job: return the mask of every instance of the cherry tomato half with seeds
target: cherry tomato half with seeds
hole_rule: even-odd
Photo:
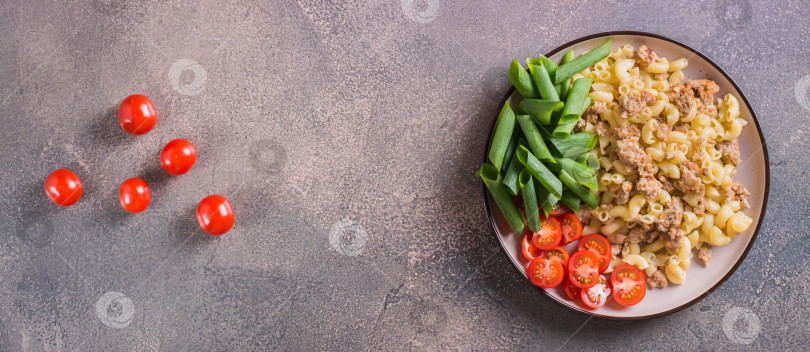
[[[527,232],[523,237],[522,242],[522,253],[525,258],[529,261],[531,261],[538,257],[542,256],[543,252],[532,244],[531,236],[532,234],[531,232]]]
[[[568,212],[558,216],[557,217],[561,227],[562,239],[561,244],[564,245],[572,242],[580,238],[582,234],[582,224],[578,217],[573,213]]]
[[[550,260],[556,261],[563,265],[563,267],[567,267],[569,259],[569,255],[567,251],[563,248],[559,246],[553,248],[544,252],[542,256]]]
[[[538,248],[542,250],[548,250],[558,245],[562,237],[561,232],[560,225],[557,219],[552,217],[553,218],[543,218],[541,219],[539,232],[532,234],[532,243]]]
[[[646,293],[646,285],[644,273],[633,265],[626,264],[615,267],[611,275],[611,281],[613,289],[613,296],[617,303],[626,306],[634,305],[642,300]]]
[[[566,296],[570,299],[575,300],[580,298],[581,289],[573,284],[570,280],[566,274],[561,285],[564,292]]]
[[[210,195],[201,200],[196,209],[196,218],[200,227],[207,233],[214,236],[222,235],[230,230],[234,223],[234,214],[230,203],[225,197],[218,195]]]
[[[138,213],[144,211],[149,206],[151,198],[150,190],[146,182],[139,178],[134,177],[124,181],[119,188],[119,200],[123,209],[131,213]]]
[[[558,201],[552,208],[549,212],[549,216],[554,217],[558,216],[565,213],[569,211],[569,208],[563,203]]]
[[[83,192],[83,187],[81,182],[77,175],[68,169],[57,169],[47,176],[44,185],[45,192],[49,199],[59,206],[70,206],[74,204],[80,199]]]
[[[603,275],[599,275],[597,284],[590,288],[585,290],[582,290],[581,295],[582,302],[589,308],[596,308],[604,306],[611,294],[611,289],[606,277]]]
[[[537,257],[528,265],[527,274],[531,282],[535,285],[544,288],[548,288],[555,287],[561,283],[565,274],[563,267],[560,263],[546,259],[547,258]]]
[[[127,97],[120,103],[118,113],[118,120],[120,125],[125,132],[131,135],[142,135],[147,133],[153,129],[156,123],[156,111],[151,101],[146,96],[139,94],[134,94]]]
[[[196,149],[191,142],[184,139],[175,139],[166,144],[160,154],[160,163],[163,169],[168,173],[175,176],[183,175],[189,171],[195,163],[197,155]]]
[[[592,251],[582,250],[571,255],[567,268],[570,281],[576,286],[580,288],[585,289],[592,287],[597,284],[599,273],[598,269],[599,265],[599,259]]]
[[[599,268],[600,273],[604,272],[609,267],[611,255],[611,249],[609,241],[603,236],[599,234],[591,234],[582,237],[578,244],[578,250],[588,250],[596,254],[600,261]]]

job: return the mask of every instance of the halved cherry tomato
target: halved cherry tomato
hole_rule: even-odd
[[[557,246],[543,253],[543,257],[544,257],[550,260],[557,261],[565,267],[568,265],[569,255],[567,251],[563,247]]]
[[[563,203],[561,202],[557,202],[552,208],[549,212],[549,216],[554,217],[558,216],[569,211],[568,207]]]
[[[534,285],[545,288],[551,288],[559,285],[562,281],[565,274],[563,267],[560,263],[546,259],[547,258],[537,257],[528,265],[527,274],[530,280]]]
[[[68,169],[57,169],[47,176],[44,185],[46,194],[54,203],[60,206],[70,206],[76,203],[81,197],[83,191],[83,187],[81,182],[77,175]]]
[[[557,216],[558,221],[560,222],[562,237],[561,245],[570,243],[580,238],[582,233],[582,226],[581,222],[577,216],[573,213],[568,212],[561,215]]]
[[[533,244],[538,248],[544,250],[548,250],[558,245],[562,237],[560,225],[557,219],[552,217],[553,218],[547,218],[541,219],[540,228],[538,233],[534,233],[532,239]]]
[[[603,275],[599,275],[597,284],[590,288],[581,292],[581,298],[583,302],[587,307],[592,308],[597,308],[603,306],[606,302],[611,293],[611,289],[606,277]]]
[[[630,264],[624,264],[614,268],[611,279],[613,290],[613,296],[617,303],[626,306],[636,305],[646,295],[646,288],[645,277],[641,270]]]
[[[610,262],[611,252],[610,244],[606,238],[599,234],[591,234],[582,237],[578,245],[578,250],[589,250],[596,254],[600,260],[599,269],[600,274],[608,268]]]
[[[592,251],[582,250],[575,253],[570,257],[567,270],[568,270],[568,276],[572,284],[580,288],[585,289],[592,287],[597,284],[599,273],[598,269],[599,263],[599,259]]]
[[[210,195],[201,200],[196,209],[196,216],[199,226],[207,233],[213,236],[221,235],[229,231],[232,227],[234,223],[234,214],[230,203],[225,197],[218,195]]]
[[[563,280],[562,285],[563,290],[566,296],[570,299],[575,300],[580,298],[581,289],[577,286],[573,285],[567,275]]]
[[[126,133],[133,135],[142,135],[147,133],[156,125],[156,111],[151,101],[146,96],[139,94],[134,94],[125,98],[119,105],[118,116],[119,124]]]
[[[532,244],[531,236],[531,232],[527,232],[523,237],[522,244],[522,251],[523,255],[527,260],[531,261],[538,257],[542,256],[543,252]]]
[[[119,198],[122,208],[128,212],[133,213],[138,213],[144,211],[148,206],[151,200],[150,189],[145,181],[137,177],[133,177],[126,180],[122,183],[119,189]]]
[[[167,144],[160,153],[159,160],[162,167],[167,173],[177,176],[187,173],[192,167],[196,161],[197,153],[196,149],[191,142],[184,139],[174,139]]]

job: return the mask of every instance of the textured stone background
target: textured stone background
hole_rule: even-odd
[[[158,1],[139,4],[121,0],[61,1],[3,0],[0,9],[0,272],[0,350],[68,351],[333,350],[610,350],[803,350],[810,342],[808,265],[810,129],[810,8],[805,1],[712,0],[692,6],[629,0],[561,2],[411,0],[363,1],[284,0],[263,2],[251,0]],[[484,219],[480,182],[474,176],[500,98],[509,87],[505,72],[509,60],[549,50],[577,37],[609,30],[638,30],[659,33],[696,47],[725,68],[744,90],[759,116],[771,153],[771,197],[760,237],[739,270],[721,287],[695,306],[667,317],[641,322],[604,321],[573,313],[542,297],[509,266]],[[151,97],[159,114],[158,126],[145,137],[126,136],[117,125],[116,108],[122,98],[137,91]],[[215,239],[200,232],[192,214],[198,200],[215,192],[230,198],[237,216],[235,229]],[[71,167],[86,185],[83,198],[71,208],[57,208],[43,195],[42,184],[50,170]],[[193,141],[199,152],[198,163],[185,177],[169,177],[158,167],[157,153],[168,140],[181,137]],[[116,196],[121,180],[141,175],[152,187],[153,201],[147,212],[132,216],[121,211]]]

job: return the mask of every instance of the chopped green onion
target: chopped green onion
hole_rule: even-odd
[[[520,173],[524,168],[523,164],[521,163],[515,155],[517,153],[513,153],[509,164],[503,177],[503,183],[510,191],[513,196],[518,195],[519,189],[518,181],[518,177]],[[520,137],[516,147],[521,145],[526,146],[528,145],[527,141],[522,137]]]
[[[530,75],[517,60],[513,60],[508,71],[508,76],[510,80],[522,97],[529,99],[538,98],[539,94]]]
[[[579,206],[580,204],[580,200],[578,196],[574,192],[569,189],[565,189],[560,200],[570,209],[576,213],[578,213]]]
[[[593,208],[597,208],[599,200],[595,195],[589,192],[586,188],[581,185],[571,176],[564,170],[561,170],[559,176],[561,181],[573,192],[581,199],[587,204]]]
[[[561,97],[562,101],[566,99],[568,95],[572,85],[570,78],[562,82],[560,98]],[[574,50],[570,50],[562,57],[562,64],[566,64],[574,59]]]
[[[562,188],[562,184],[559,178],[558,178],[539,160],[523,146],[519,146],[516,153],[519,160],[548,191],[557,198],[561,198]]]
[[[539,55],[540,60],[545,68],[548,74],[551,79],[551,81],[554,81],[555,75],[558,68],[558,66],[556,63],[542,55]]]
[[[511,138],[508,145],[504,155],[503,164],[501,170],[503,172],[505,172],[505,168],[507,168],[511,161],[517,146],[519,138],[522,137],[522,131],[516,128],[512,134]]]
[[[545,125],[551,124],[551,116],[552,112],[563,107],[563,103],[560,101],[532,99],[524,99],[519,103],[518,109],[520,112],[524,112],[532,116],[538,124]]]
[[[558,201],[560,199],[553,195],[534,177],[535,187],[536,193],[538,197],[540,206],[544,213],[547,218],[550,212]],[[563,191],[563,195],[566,193]],[[577,202],[579,201],[577,197]]]
[[[488,155],[489,161],[499,170],[501,169],[505,154],[510,140],[515,128],[516,119],[514,114],[507,101],[503,106],[496,123],[496,128],[492,138]]]
[[[544,100],[560,100],[549,75],[544,65],[530,65],[529,70],[533,79],[535,83],[540,96]]]
[[[527,169],[523,169],[519,176],[519,181],[524,204],[524,206],[526,221],[530,230],[534,232],[539,232],[539,222],[540,224],[538,205],[538,201],[533,180],[531,174]]]
[[[500,174],[498,168],[488,164],[483,164],[476,175],[482,179],[489,192],[492,196],[501,212],[506,220],[508,225],[513,232],[519,234],[523,232],[524,226],[524,221],[515,204],[512,197],[507,189],[500,181]]]
[[[562,158],[559,163],[564,171],[575,179],[578,183],[594,190],[596,190],[598,186],[596,179],[594,170],[571,159],[567,158]]]
[[[578,157],[582,153],[593,149],[598,141],[598,137],[596,134],[592,134],[588,132],[582,132],[571,134],[565,138],[559,138],[551,137],[547,139],[550,143],[560,154],[560,156]]]
[[[519,124],[523,132],[534,155],[540,160],[552,163],[556,163],[544,141],[532,117],[528,115],[518,115],[517,118]]]
[[[609,55],[610,53],[612,38],[609,38],[605,43],[573,60],[558,67],[555,75],[555,79],[554,83],[560,83],[600,61]]]

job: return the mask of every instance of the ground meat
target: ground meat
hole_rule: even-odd
[[[629,181],[624,181],[619,185],[614,185],[616,189],[614,190],[611,186],[611,192],[615,193],[616,197],[620,204],[625,204],[629,201],[633,188],[633,184]]]
[[[675,190],[674,186],[670,180],[664,175],[660,175],[658,179],[662,186],[662,189],[670,193]]]
[[[723,189],[726,201],[739,201],[742,209],[746,209],[750,207],[747,199],[749,195],[749,191],[738,182],[735,182],[728,186],[724,186]]]
[[[704,216],[705,214],[705,200],[704,198],[700,198],[697,203],[693,210],[694,213],[699,216]]]
[[[659,124],[659,126],[656,132],[656,137],[660,140],[666,142],[669,130],[669,125],[665,123],[661,124]]]
[[[605,123],[600,121],[601,122],[596,123],[595,128],[595,132],[600,136],[605,136],[607,133],[608,127]]]
[[[617,231],[607,236],[607,240],[612,244],[623,244],[625,241],[625,234],[621,231]]]
[[[592,216],[592,212],[589,206],[584,204],[580,206],[579,211],[577,214],[578,217],[583,226],[588,226],[589,223]]]
[[[655,120],[660,124],[666,124],[666,118],[664,115],[660,114],[658,115],[654,116],[651,118]]]
[[[639,138],[640,132],[638,128],[633,124],[629,124],[625,126],[615,129],[614,133],[618,139]]]
[[[700,195],[703,195],[705,190],[705,185],[702,180],[700,168],[695,164],[689,161],[681,162],[681,178],[674,182],[675,188],[685,193],[692,193]]]
[[[699,107],[702,113],[710,113],[714,108],[713,104],[714,100],[713,95],[719,91],[719,86],[711,80],[705,79],[701,79],[697,80],[686,80],[686,88],[692,90],[695,97],[699,99]]]
[[[659,193],[662,188],[662,184],[652,176],[647,176],[643,177],[640,177],[637,182],[635,187],[637,191],[645,195],[648,199],[652,199]]]
[[[660,237],[661,233],[658,231],[649,231],[645,233],[645,235],[644,242],[648,243],[652,243]]]
[[[611,244],[611,256],[615,257],[615,256],[619,255],[621,251],[622,245],[616,244]]]
[[[669,98],[670,102],[673,102],[678,108],[682,116],[686,116],[691,112],[692,108],[697,107],[697,101],[692,90],[686,88],[682,83],[678,83],[670,87],[671,88],[665,92]]]
[[[641,177],[653,175],[652,159],[643,149],[636,138],[630,138],[628,139],[623,139],[616,142],[616,152],[629,171],[638,173]]]
[[[608,110],[607,107],[607,103],[602,101],[597,101],[592,103],[592,104],[588,109],[597,114],[606,112]]]
[[[656,80],[666,80],[670,77],[669,73],[665,72],[661,73],[659,73],[653,74],[653,78]]]
[[[683,133],[687,133],[689,130],[689,124],[688,124],[684,122],[679,122],[672,126],[672,131],[677,131]]]
[[[582,132],[587,124],[587,122],[585,118],[587,116],[583,115],[582,117],[578,119],[576,124],[574,128],[574,132]]]
[[[641,92],[640,96],[643,101],[648,105],[653,105],[656,101],[656,96],[651,93],[650,92],[646,90]]]
[[[639,95],[631,94],[626,95],[622,95],[619,99],[619,105],[622,111],[621,116],[622,119],[626,119],[630,116],[638,114],[646,105],[642,100],[642,99]]]
[[[675,254],[680,248],[682,241],[688,239],[685,239],[685,233],[680,227],[675,227],[671,228],[669,232],[661,237],[663,243],[666,249]]]
[[[663,288],[668,286],[668,282],[665,275],[662,269],[657,270],[651,275],[647,278],[647,282],[651,289],[659,288]]]
[[[638,62],[639,67],[646,67],[656,59],[659,58],[655,52],[645,45],[641,45],[634,54],[635,58]]]
[[[733,165],[737,165],[741,162],[740,158],[739,143],[737,139],[732,140],[734,141],[728,141],[720,142],[716,144],[717,150],[721,152],[722,156],[722,161]]]
[[[712,255],[712,250],[707,247],[701,247],[698,253],[698,259],[702,262],[704,266],[708,266],[712,258],[711,253]]]
[[[624,257],[630,254],[630,247],[628,243],[626,243],[622,245],[621,251],[620,253],[622,257]]]
[[[678,228],[682,220],[683,214],[683,206],[681,198],[677,196],[673,196],[671,199],[671,203],[665,208],[659,216],[657,223],[657,230],[663,232],[669,232],[673,228]]]
[[[628,234],[625,239],[626,242],[631,243],[636,243],[640,242],[646,237],[645,235],[647,231],[643,228],[636,225],[638,226],[636,226],[629,230]]]

